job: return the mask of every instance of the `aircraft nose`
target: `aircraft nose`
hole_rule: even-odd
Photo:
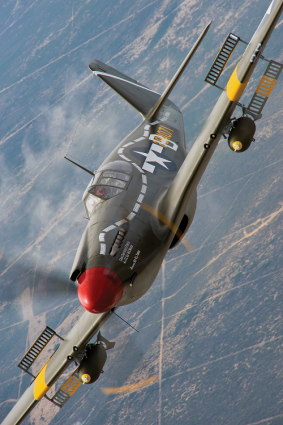
[[[88,311],[92,313],[101,313],[109,310],[115,306],[121,300],[123,293],[123,285],[121,280],[116,273],[109,269],[104,267],[92,267],[81,274],[81,275],[78,279],[78,297],[83,307]]]

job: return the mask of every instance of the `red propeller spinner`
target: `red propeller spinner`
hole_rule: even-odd
[[[104,267],[92,267],[81,274],[81,275],[78,279],[78,297],[83,307],[88,311],[92,313],[101,313],[109,310],[118,304],[122,297],[123,293],[123,285],[121,280],[116,273],[109,269]]]

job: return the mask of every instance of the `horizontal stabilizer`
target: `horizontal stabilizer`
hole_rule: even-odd
[[[160,94],[150,89],[131,78],[98,60],[95,60],[90,63],[89,68],[100,78],[122,97],[144,117],[150,112],[160,97]],[[166,106],[170,106],[178,109],[171,101],[167,100],[166,102]]]

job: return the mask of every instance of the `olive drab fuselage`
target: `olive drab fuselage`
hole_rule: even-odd
[[[123,295],[118,306],[128,304],[138,299],[149,289],[158,273],[162,262],[175,235],[169,227],[147,211],[142,205],[146,204],[151,205],[157,210],[162,199],[177,173],[186,156],[185,139],[182,114],[174,104],[164,106],[153,123],[144,122],[125,138],[109,156],[98,170],[113,170],[115,164],[125,163],[125,168],[129,176],[126,188],[117,195],[98,203],[89,214],[89,221],[81,240],[70,276],[74,281],[82,271],[95,267],[105,267],[116,272],[123,283]],[[122,243],[114,256],[111,251],[118,236]],[[196,198],[191,208],[194,214]],[[123,237],[119,237],[119,233],[124,233]],[[88,190],[94,186],[90,183]],[[134,275],[134,282],[130,281]]]

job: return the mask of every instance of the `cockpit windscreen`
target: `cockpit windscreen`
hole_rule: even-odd
[[[97,204],[103,201],[105,201],[121,193],[126,189],[131,177],[132,169],[131,165],[125,162],[121,161],[115,161],[102,166],[98,171],[92,179],[85,192],[83,198],[85,208],[88,218],[89,218]]]

